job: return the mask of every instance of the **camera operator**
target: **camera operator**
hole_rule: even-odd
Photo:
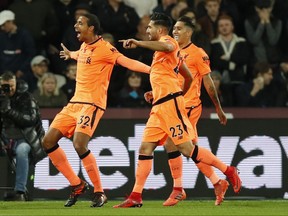
[[[11,71],[2,73],[0,84],[1,84],[0,110],[2,125],[1,132],[1,136],[5,143],[12,146],[11,149],[15,155],[16,161],[16,167],[15,174],[16,172],[15,186],[12,200],[19,201],[27,201],[27,191],[26,186],[28,178],[29,168],[30,163],[35,164],[46,156],[41,146],[41,140],[44,134],[44,132],[38,107],[36,102],[32,95],[27,91],[28,85],[23,81],[16,81],[16,77]]]

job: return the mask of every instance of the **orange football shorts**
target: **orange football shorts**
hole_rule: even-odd
[[[100,120],[104,113],[104,110],[93,105],[88,104],[76,103],[68,103],[68,105],[63,108],[60,113],[57,114],[50,126],[52,128],[58,129],[63,135],[69,138],[76,132],[81,132],[88,135],[89,135],[91,138]]]
[[[157,142],[161,145],[163,145],[168,136],[171,138],[175,145],[181,144],[185,142],[189,141],[195,138],[195,133],[190,122],[186,113],[183,96],[179,96],[169,100],[163,103],[153,106],[143,134],[142,142],[153,142],[153,143]]]

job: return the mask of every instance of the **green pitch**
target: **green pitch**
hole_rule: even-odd
[[[195,216],[209,215],[230,216],[246,216],[257,215],[261,216],[282,215],[288,216],[288,200],[227,200],[220,206],[214,206],[214,201],[210,200],[201,201],[187,200],[180,202],[177,206],[171,207],[162,207],[162,201],[144,201],[142,208],[116,209],[112,208],[113,205],[117,204],[122,201],[109,201],[103,208],[93,208],[89,207],[89,201],[78,201],[75,206],[68,208],[63,207],[64,201],[43,201],[21,202],[0,202],[0,215],[11,216],[35,216],[33,215],[42,216],[65,216],[87,216],[91,215],[96,216],[109,215],[125,216],[131,215],[135,216],[139,215],[150,216],[158,216],[163,215],[180,216],[184,215]]]

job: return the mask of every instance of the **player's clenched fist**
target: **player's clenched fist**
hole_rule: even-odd
[[[144,93],[144,97],[146,101],[146,102],[151,103],[152,103],[153,100],[153,96],[152,91],[149,91]]]

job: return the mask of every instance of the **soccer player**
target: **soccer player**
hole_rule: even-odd
[[[192,81],[192,77],[191,73],[182,59],[177,41],[168,35],[172,22],[170,17],[161,13],[153,13],[147,31],[150,41],[138,41],[134,39],[122,40],[124,48],[132,48],[141,47],[150,49],[155,51],[151,67],[150,76],[153,97],[152,108],[149,119],[147,121],[139,151],[138,163],[136,173],[136,179],[133,190],[127,199],[123,202],[113,207],[117,208],[142,207],[142,192],[147,178],[151,170],[154,150],[157,146],[162,144],[169,136],[178,149],[185,157],[190,158],[196,163],[202,162],[216,167],[224,173],[232,178],[237,183],[240,188],[241,182],[237,172],[222,162],[208,150],[196,145],[192,145],[192,141],[196,136],[185,110],[185,104],[183,95],[188,91]],[[179,84],[179,72],[184,78],[183,90]]]
[[[127,58],[120,53],[109,43],[105,41],[99,36],[100,24],[98,18],[94,15],[90,14],[86,14],[79,17],[74,27],[77,34],[78,40],[83,42],[79,50],[74,52],[69,51],[62,43],[63,51],[60,52],[60,57],[66,60],[71,58],[77,60],[76,85],[75,93],[68,104],[56,116],[51,124],[49,129],[43,140],[43,144],[44,148],[55,167],[67,178],[72,188],[71,194],[64,207],[69,207],[73,205],[77,202],[77,198],[88,189],[88,183],[82,180],[77,176],[69,163],[63,149],[56,143],[64,136],[70,138],[73,134],[73,145],[81,160],[91,181],[94,186],[94,195],[91,203],[91,207],[101,207],[107,202],[107,198],[104,192],[101,184],[99,172],[95,158],[88,148],[88,143],[96,128],[106,108],[107,95],[107,91],[113,67],[116,63],[134,71],[149,73],[150,67],[140,62]]]
[[[210,71],[211,73],[209,58],[205,51],[192,43],[191,39],[195,26],[191,18],[183,16],[178,19],[173,29],[173,37],[178,43],[181,49],[181,55],[185,56],[185,62],[190,70],[194,79],[188,92],[184,95],[186,111],[196,135],[194,139],[192,140],[193,144],[197,145],[198,137],[196,125],[201,115],[202,107],[200,98],[202,79],[205,88],[209,95],[216,109],[220,123],[226,126],[227,119],[219,101],[213,81],[210,75]],[[165,206],[171,206],[175,205],[180,201],[187,197],[182,185],[182,171],[183,163],[181,154],[176,147],[169,138],[165,144],[165,148],[168,155],[170,169],[174,182],[173,190],[168,199],[162,204]],[[214,186],[214,190],[216,197],[215,205],[220,205],[228,188],[229,184],[226,180],[219,178],[211,166],[201,162],[195,164],[199,169],[211,182]],[[235,192],[238,193],[241,188],[237,187]]]

